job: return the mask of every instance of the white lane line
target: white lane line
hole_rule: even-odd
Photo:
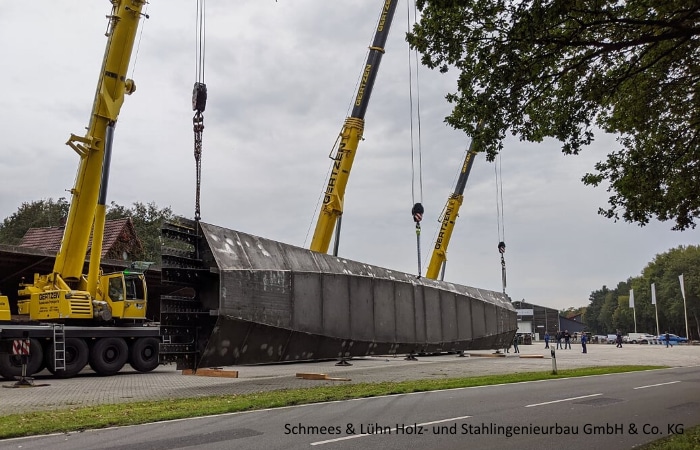
[[[322,441],[313,442],[310,444],[311,446],[322,445],[351,439],[360,438],[362,437],[379,435],[385,433],[363,433],[365,434],[352,435],[344,437],[338,438]],[[457,417],[445,419],[417,424],[416,427],[421,427],[441,423],[455,421],[465,419],[473,416],[461,416]],[[397,430],[397,428],[392,428],[387,434],[394,434]]]
[[[661,386],[673,384],[678,383],[681,381],[679,380],[680,381],[675,381],[663,383],[656,384],[643,386],[633,388],[635,389],[633,390],[640,389],[645,389],[645,388]]]
[[[568,398],[546,402],[534,404],[527,405],[524,407],[532,407],[546,405],[551,404],[568,401],[598,396],[603,395],[602,393],[597,393],[599,394],[594,394],[576,397]]]

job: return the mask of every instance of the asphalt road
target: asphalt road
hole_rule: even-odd
[[[675,433],[700,423],[700,371],[697,366],[631,373],[459,389],[327,403],[158,423],[139,426],[0,441],[0,449],[131,449],[135,448],[156,450],[196,448],[219,449],[362,449],[366,448],[399,449],[537,449],[558,447],[570,450],[598,448],[624,449]]]

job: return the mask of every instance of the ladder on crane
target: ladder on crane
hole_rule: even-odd
[[[54,358],[54,371],[65,371],[66,366],[65,361],[65,330],[63,324],[53,324],[53,336]]]

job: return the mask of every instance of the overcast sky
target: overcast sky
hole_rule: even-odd
[[[327,182],[330,152],[352,102],[383,1],[363,0],[245,0],[234,2],[208,1],[205,79],[209,94],[205,122],[202,168],[202,221],[307,248],[316,219],[318,200]],[[603,188],[585,187],[579,179],[617,146],[614,136],[599,134],[594,144],[579,156],[563,156],[556,141],[534,144],[507,139],[502,157],[503,218],[509,296],[554,308],[587,305],[590,292],[637,275],[657,255],[679,245],[698,244],[699,231],[673,232],[671,223],[654,222],[645,227],[606,219],[596,213],[610,195]],[[84,0],[65,2],[37,0],[30,2],[0,2],[0,84],[3,88],[0,128],[2,132],[0,171],[0,218],[8,217],[24,202],[66,196],[73,184],[79,157],[64,144],[70,133],[85,134],[104,49],[109,1]],[[426,207],[422,237],[424,271],[439,225],[437,220],[454,185],[470,138],[443,123],[451,109],[443,97],[455,89],[455,72],[443,75],[421,68],[413,78],[413,113],[410,104],[409,53],[405,42],[408,8],[405,0],[399,4],[366,117],[364,140],[360,143],[345,198],[340,254],[346,258],[410,273],[417,272],[416,238],[412,219],[411,120],[414,116],[414,149],[418,149],[416,106],[419,97],[423,187],[415,195]],[[195,76],[195,0],[151,0],[128,75],[136,81],[137,92],[126,99],[117,127],[108,199],[122,205],[153,202],[190,218],[194,215],[195,171],[193,153],[191,91]],[[481,154],[475,161],[448,254],[446,281],[493,290],[502,290],[495,168]]]

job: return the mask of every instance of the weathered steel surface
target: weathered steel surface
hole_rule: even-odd
[[[214,276],[207,282],[218,284],[199,291],[199,298],[204,310],[209,310],[214,325],[200,334],[198,367],[204,367],[360,356],[376,354],[435,352],[501,348],[509,344],[517,328],[515,310],[505,295],[498,292],[421,278],[416,276],[316,252],[200,222],[202,240],[198,246],[202,262]]]

